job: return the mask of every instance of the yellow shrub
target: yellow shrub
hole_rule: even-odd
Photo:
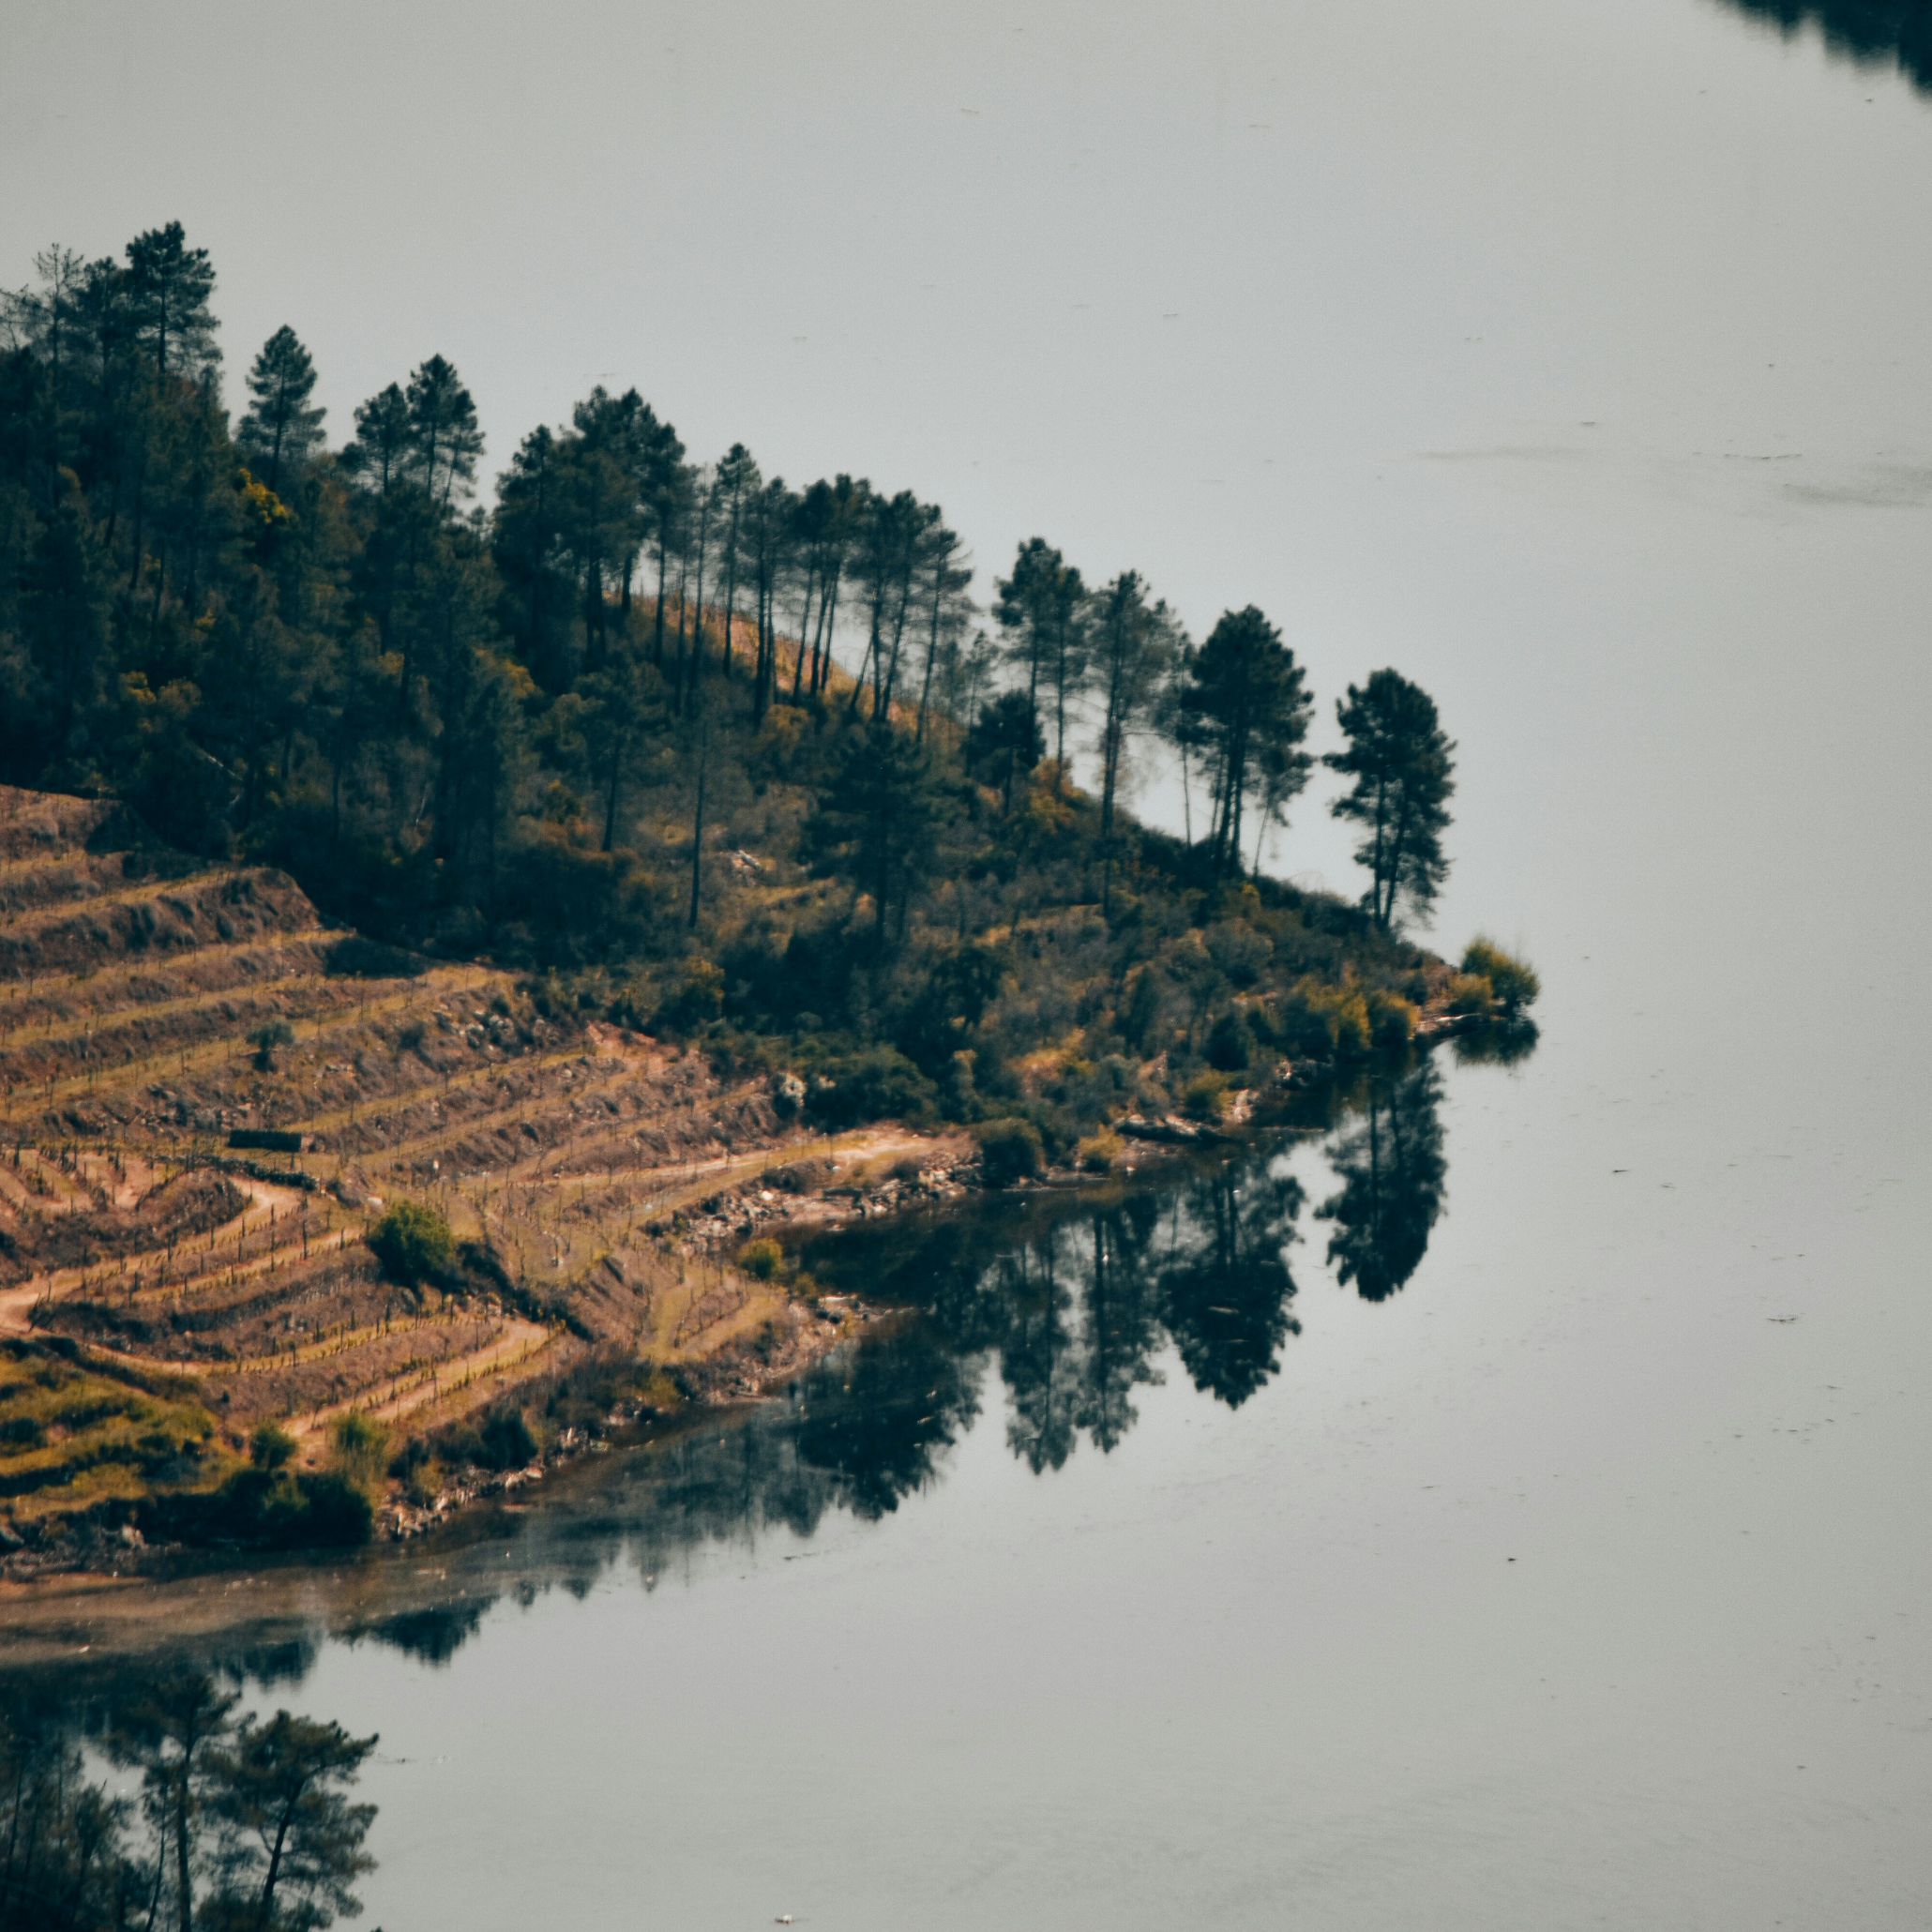
[[[759,1280],[769,1280],[775,1276],[783,1261],[782,1250],[778,1243],[768,1238],[762,1238],[749,1243],[740,1250],[737,1258],[740,1266]]]
[[[1413,1036],[1418,1016],[1416,1007],[1407,999],[1387,990],[1376,989],[1367,994],[1366,1002],[1370,1034],[1374,1047],[1381,1049],[1404,1045]]]
[[[1489,940],[1479,936],[1467,948],[1462,962],[1462,973],[1484,976],[1490,984],[1496,1003],[1512,1018],[1535,1001],[1540,991],[1540,980],[1532,967],[1508,954]]]
[[[1183,1110],[1198,1118],[1210,1121],[1218,1120],[1226,1109],[1229,1081],[1225,1075],[1213,1071],[1203,1071],[1193,1078],[1185,1088],[1181,1097]]]

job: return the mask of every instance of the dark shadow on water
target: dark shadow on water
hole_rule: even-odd
[[[1720,0],[1726,7],[1772,26],[1788,38],[1809,27],[1818,30],[1832,52],[1844,59],[1897,69],[1923,91],[1932,91],[1932,9],[1922,0]]]

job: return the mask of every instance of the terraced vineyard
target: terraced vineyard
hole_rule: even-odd
[[[324,927],[293,880],[270,869],[208,868],[152,845],[113,804],[0,789],[0,1332],[17,1338],[0,1382],[0,1493],[17,1515],[219,1476],[259,1420],[280,1420],[315,1461],[325,1423],[352,1407],[415,1427],[451,1416],[598,1343],[686,1363],[756,1334],[768,1363],[804,1347],[807,1318],[783,1291],[662,1236],[672,1213],[805,1151],[762,1088],[720,1089],[702,1058],[540,1007],[504,972],[426,961]],[[405,1290],[384,1278],[363,1236],[399,1195],[440,1209],[461,1245],[444,1289]]]

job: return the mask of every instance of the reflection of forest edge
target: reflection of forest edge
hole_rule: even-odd
[[[1818,29],[1834,53],[1864,63],[1890,63],[1922,90],[1932,91],[1932,11],[1920,0],[1725,0],[1726,5],[1753,18],[1777,26],[1788,38],[1808,25]]]
[[[816,1238],[809,1263],[827,1287],[862,1285],[869,1300],[905,1309],[721,1431],[695,1430],[575,1472],[535,1511],[468,1524],[437,1547],[438,1570],[375,1554],[350,1567],[328,1623],[339,1638],[388,1644],[432,1664],[447,1661],[506,1593],[526,1602],[556,1584],[581,1596],[619,1562],[651,1585],[708,1546],[752,1541],[775,1530],[808,1537],[834,1512],[875,1520],[938,1478],[944,1457],[978,1419],[995,1375],[1004,1398],[1007,1446],[1036,1473],[1061,1468],[1084,1439],[1104,1455],[1123,1441],[1137,1421],[1135,1394],[1176,1366],[1200,1394],[1237,1410],[1282,1370],[1284,1347],[1300,1333],[1291,1257],[1306,1221],[1327,1223],[1326,1257],[1339,1282],[1371,1302],[1386,1301],[1414,1278],[1447,1199],[1441,1069],[1417,1053],[1301,1102],[1300,1133],[1322,1132],[1334,1185],[1313,1209],[1283,1133],[1191,1158],[1147,1180],[1001,1198],[960,1213],[885,1221]],[[282,1599],[268,1570],[249,1649],[233,1632],[191,1645],[197,1665],[272,1683],[305,1675],[321,1638],[292,1565]],[[101,1672],[178,1668],[180,1644],[166,1666],[96,1665],[91,1673],[0,1675],[0,1706],[18,1731],[20,1710],[94,1709]],[[1461,1059],[1519,1058],[1534,1036],[1460,1047]]]

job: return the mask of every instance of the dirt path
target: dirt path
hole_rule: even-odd
[[[79,1290],[105,1262],[34,1275],[23,1284],[0,1291],[0,1333],[31,1334],[31,1311],[38,1304]],[[241,1215],[217,1226],[218,1242],[267,1226],[271,1214],[295,1220],[307,1199],[304,1190],[232,1176],[250,1201]],[[224,1285],[232,1272],[239,1278],[265,1274],[287,1260],[279,1252],[259,1256],[236,1264],[217,1264],[203,1275],[161,1287],[145,1287],[135,1291],[139,1300],[198,1292],[202,1285],[218,1277]],[[181,1366],[144,1357],[128,1357],[164,1372],[179,1372]]]

